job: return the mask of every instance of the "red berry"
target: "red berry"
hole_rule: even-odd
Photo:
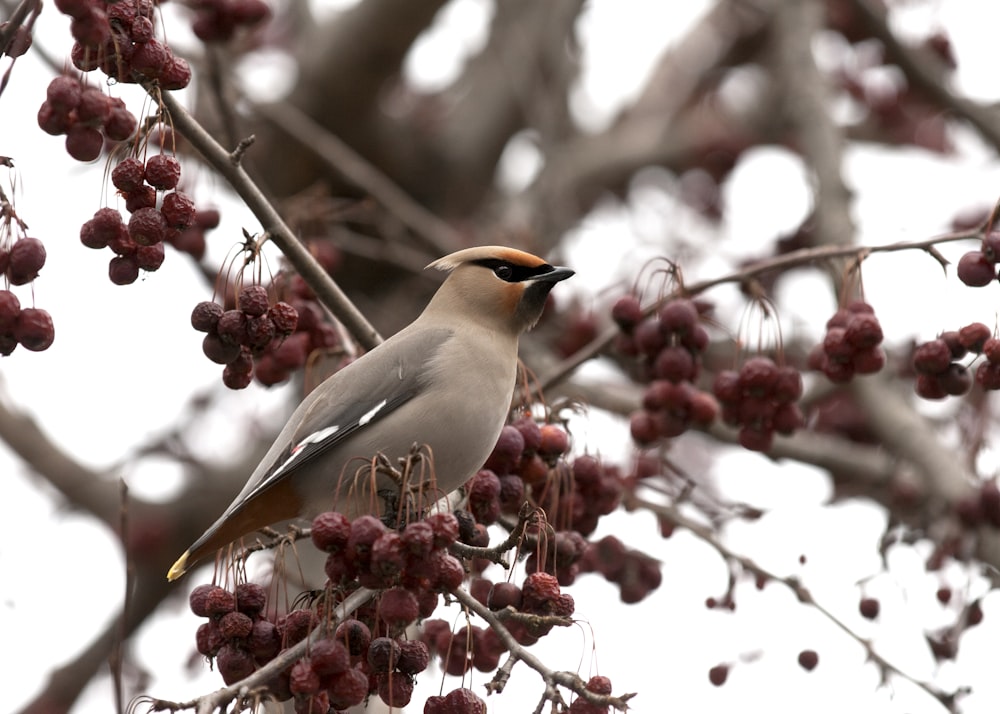
[[[798,661],[801,667],[808,671],[810,671],[816,667],[818,663],[818,654],[813,650],[809,650],[807,649],[800,652],[798,656]]]
[[[151,78],[155,78],[161,72],[168,62],[168,49],[156,39],[152,39],[147,42],[136,44],[130,60],[132,70]]]
[[[929,399],[933,400],[944,399],[948,394],[943,385],[939,375],[923,374],[918,374],[915,384],[915,390],[917,395],[925,399]]]
[[[611,312],[612,318],[622,331],[630,333],[640,321],[642,318],[642,310],[638,298],[633,295],[624,295],[617,300],[613,306]]]
[[[739,387],[743,395],[765,396],[770,395],[776,386],[779,374],[777,366],[770,358],[761,356],[749,358],[741,367],[739,373]]]
[[[119,255],[111,259],[109,263],[109,277],[112,283],[119,285],[125,285],[133,283],[137,280],[139,273],[139,267],[138,262],[134,255]]]
[[[351,656],[357,657],[366,653],[369,647],[371,640],[371,632],[367,625],[356,619],[348,619],[341,623],[337,628],[335,632],[335,639],[340,642],[343,642]]]
[[[497,474],[509,474],[517,467],[525,447],[524,438],[519,430],[511,425],[504,426],[490,455],[487,459],[484,468],[492,471]]]
[[[697,366],[690,352],[682,346],[670,346],[662,349],[656,357],[654,369],[658,377],[674,383],[685,381],[692,381],[697,375]]]
[[[951,362],[951,353],[947,344],[942,339],[937,339],[919,345],[914,352],[912,362],[914,370],[921,374],[932,375],[943,373]]]
[[[367,661],[371,667],[373,672],[378,673],[392,671],[395,667],[400,655],[400,645],[394,638],[386,637],[379,637],[372,640],[368,648]]]
[[[669,333],[686,334],[693,330],[698,320],[698,312],[692,300],[682,298],[669,301],[661,308],[658,315],[661,328]]]
[[[36,238],[26,237],[15,242],[9,251],[8,257],[7,276],[11,283],[15,285],[22,285],[34,280],[45,263],[46,257],[46,251],[43,243]]]
[[[654,415],[645,409],[641,409],[633,413],[630,418],[630,432],[633,439],[641,446],[647,446],[655,443],[660,436],[658,420]]]
[[[276,331],[281,335],[289,335],[295,331],[298,321],[298,312],[293,306],[285,302],[278,302],[269,308],[268,314],[275,326]]]
[[[963,364],[956,363],[951,363],[946,371],[937,377],[942,387],[947,394],[955,396],[959,396],[966,393],[971,389],[972,381],[972,376]]]
[[[192,327],[196,330],[202,332],[210,333],[215,331],[218,321],[224,311],[222,306],[212,301],[203,301],[198,303],[192,311],[191,320]]]
[[[78,106],[82,91],[82,87],[79,81],[72,77],[62,75],[51,80],[46,91],[46,101],[55,109],[67,113]]]
[[[224,682],[229,686],[251,675],[256,668],[253,657],[248,651],[237,648],[229,644],[220,646],[216,660],[217,665]]]
[[[54,340],[54,328],[51,316],[46,310],[35,308],[23,308],[19,314],[17,324],[14,331],[14,335],[17,341],[30,351],[43,351],[49,348]]]
[[[168,226],[178,230],[188,228],[194,221],[196,212],[193,200],[182,192],[174,191],[164,196],[161,207],[161,211]]]
[[[154,272],[160,268],[165,258],[165,249],[163,243],[159,243],[149,246],[139,246],[136,251],[135,256],[138,267],[149,272]]]
[[[541,439],[538,448],[538,453],[545,457],[557,457],[567,452],[569,448],[569,440],[568,435],[562,427],[552,424],[546,424],[541,427]]]
[[[8,290],[0,290],[0,333],[12,332],[16,325],[21,309],[19,300],[15,294]]]
[[[104,131],[108,139],[115,141],[124,141],[131,137],[135,131],[137,126],[137,121],[134,115],[123,105],[113,107],[110,115],[108,119],[104,124]]]
[[[260,285],[247,285],[240,290],[237,301],[238,308],[244,312],[247,316],[256,317],[263,315],[268,311],[269,303],[267,289]]]
[[[81,124],[76,124],[69,128],[65,142],[66,151],[73,158],[82,162],[91,162],[100,156],[103,146],[104,138],[100,131],[92,127]]]
[[[864,618],[871,620],[879,616],[880,604],[878,600],[874,598],[867,597],[861,599],[859,605],[859,611]]]
[[[725,664],[720,664],[713,667],[709,670],[709,681],[715,686],[720,686],[724,684],[728,676],[729,666]]]
[[[165,154],[158,154],[147,159],[144,172],[145,181],[157,190],[173,190],[178,185],[181,173],[181,166],[175,157]]]
[[[312,522],[311,538],[315,546],[323,552],[332,553],[343,551],[347,546],[351,532],[351,522],[344,514],[332,511],[319,514]]]
[[[959,329],[959,342],[969,351],[977,354],[982,352],[985,343],[991,336],[991,331],[989,327],[980,322],[974,322]]]
[[[848,321],[844,334],[844,340],[856,350],[862,350],[871,348],[881,343],[883,339],[883,332],[878,319],[874,314],[866,313],[854,313]]]
[[[111,178],[113,185],[118,189],[126,193],[139,189],[143,184],[144,180],[143,176],[144,172],[144,168],[142,162],[138,159],[133,157],[129,157],[118,163],[112,171]]]
[[[367,676],[360,668],[352,667],[345,671],[332,677],[329,689],[330,705],[338,710],[346,710],[361,703],[369,693],[369,681]]]
[[[162,213],[154,207],[143,207],[132,213],[128,225],[129,236],[135,243],[141,246],[150,246],[162,242],[166,235],[167,225]]]
[[[966,286],[981,287],[988,285],[997,277],[996,268],[981,251],[971,251],[966,253],[960,258],[956,271],[959,278]]]

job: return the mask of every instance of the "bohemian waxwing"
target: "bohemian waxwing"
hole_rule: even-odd
[[[550,265],[534,255],[507,247],[487,246],[460,250],[427,266],[451,272],[416,321],[324,381],[307,396],[293,414],[240,493],[222,515],[170,568],[167,579],[176,580],[195,562],[255,530],[297,517],[310,518],[325,510],[339,510],[350,517],[380,511],[379,494],[399,486],[380,474],[371,489],[373,457],[381,453],[394,464],[416,444],[425,446],[432,460],[430,502],[462,485],[483,464],[493,448],[509,412],[516,380],[518,336],[537,322],[553,284],[574,275],[574,270]]]

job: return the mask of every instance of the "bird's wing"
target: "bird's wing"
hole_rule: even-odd
[[[425,367],[434,354],[451,336],[451,331],[444,328],[425,328],[420,330],[405,330],[333,375],[301,404],[262,462],[242,500],[250,499],[320,457],[358,431],[372,425],[421,393],[429,385]]]

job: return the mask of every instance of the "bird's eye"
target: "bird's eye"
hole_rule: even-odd
[[[496,276],[501,279],[507,281],[512,277],[513,272],[512,268],[508,265],[501,265],[496,267],[494,271]]]

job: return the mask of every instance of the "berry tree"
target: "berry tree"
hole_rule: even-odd
[[[115,541],[74,554],[70,543],[43,557],[52,569],[85,568],[41,590],[60,592],[42,619],[80,617],[67,596],[78,589],[112,607],[71,652],[54,628],[31,626],[46,655],[22,658],[48,677],[15,703],[19,711],[45,714],[83,708],[223,712],[276,700],[303,714],[378,707],[423,712],[728,710],[757,698],[782,712],[816,708],[816,699],[886,711],[989,711],[997,695],[978,665],[992,630],[1000,524],[991,392],[1000,389],[1000,337],[996,320],[1000,225],[995,184],[968,188],[1000,150],[1000,114],[967,86],[993,63],[973,39],[951,42],[969,24],[951,0],[716,0],[685,11],[593,1],[357,0],[331,10],[254,0],[59,0],[43,14],[41,0],[0,0],[0,350],[13,397],[0,400],[0,438],[36,478],[19,487],[55,495]],[[261,531],[173,585],[164,576],[171,562],[228,504],[283,421],[275,401],[294,402],[327,375],[411,319],[435,287],[422,265],[472,243],[511,243],[575,266],[577,290],[558,295],[523,345],[524,371],[508,421],[489,459],[459,492],[430,509],[401,509],[393,522],[329,512],[285,531]],[[613,116],[593,105],[586,80],[606,64],[619,83],[642,74],[600,54],[612,26],[655,36],[656,58]],[[17,614],[42,582],[27,571],[36,524],[22,523],[9,535],[8,600]],[[199,689],[178,694],[166,670],[188,661]],[[178,484],[153,496],[132,488],[167,468]],[[107,471],[88,462],[87,440],[113,447]],[[377,465],[400,479],[425,456],[417,449],[408,461]],[[171,665],[149,657],[183,631]],[[919,160],[936,182],[903,186]],[[115,590],[94,573],[125,572]],[[54,170],[30,144],[58,154]]]

